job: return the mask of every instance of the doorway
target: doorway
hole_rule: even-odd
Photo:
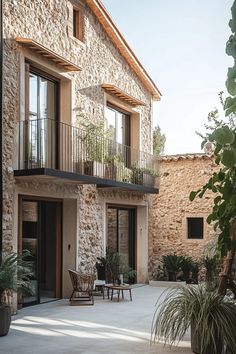
[[[27,306],[52,301],[61,298],[62,253],[62,201],[46,200],[37,200],[25,197],[20,197],[20,225],[19,250],[29,250],[31,253],[30,259],[32,263],[33,276],[31,281],[34,291],[34,296],[23,296],[21,300],[23,306]]]
[[[136,245],[136,208],[126,207],[108,206],[107,211],[107,247],[112,251],[119,253],[125,266],[133,269],[134,271],[136,268],[136,251],[135,253]]]

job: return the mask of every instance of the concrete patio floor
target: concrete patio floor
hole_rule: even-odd
[[[12,317],[12,324],[8,336],[0,338],[0,353],[13,354],[49,354],[53,353],[58,354],[129,354],[166,354],[172,353],[176,354],[185,353],[191,353],[189,340],[188,336],[185,342],[181,342],[178,348],[169,349],[160,344],[154,344],[150,346],[150,329],[157,299],[164,289],[147,286],[142,286],[133,289],[133,302],[129,302],[128,293],[125,300],[118,303],[116,298],[112,301],[95,296],[95,306],[69,306],[67,300],[62,300],[51,303],[25,308],[19,311],[17,315]]]

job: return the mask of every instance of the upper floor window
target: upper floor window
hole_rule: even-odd
[[[77,9],[78,8],[73,8],[73,36],[81,41],[83,41],[83,18],[81,10]]]
[[[56,168],[56,139],[58,108],[58,88],[59,82],[45,73],[39,71],[26,63],[25,66],[25,120],[28,124],[25,124],[25,136],[26,140],[25,153],[25,163],[27,164],[27,168],[46,167]]]
[[[128,113],[121,110],[113,106],[109,105],[108,105],[106,109],[106,121],[107,129],[112,140],[118,143],[123,145],[130,146],[130,116]]]
[[[203,217],[188,217],[187,220],[187,238],[190,239],[203,239],[204,233],[204,221]]]

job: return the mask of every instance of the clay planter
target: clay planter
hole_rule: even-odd
[[[95,176],[103,178],[104,176],[104,164],[100,162],[94,161],[85,161],[84,164],[84,174],[86,175]]]
[[[5,305],[0,305],[0,336],[4,336],[7,335],[10,327],[11,319],[11,310],[9,306]]]

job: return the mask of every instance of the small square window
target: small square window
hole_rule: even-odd
[[[73,9],[73,36],[81,41],[83,41],[83,24],[82,19],[83,19],[81,10],[74,8]]]
[[[204,221],[203,217],[191,217],[187,218],[187,238],[190,239],[203,239],[204,230],[203,223],[204,225]]]

